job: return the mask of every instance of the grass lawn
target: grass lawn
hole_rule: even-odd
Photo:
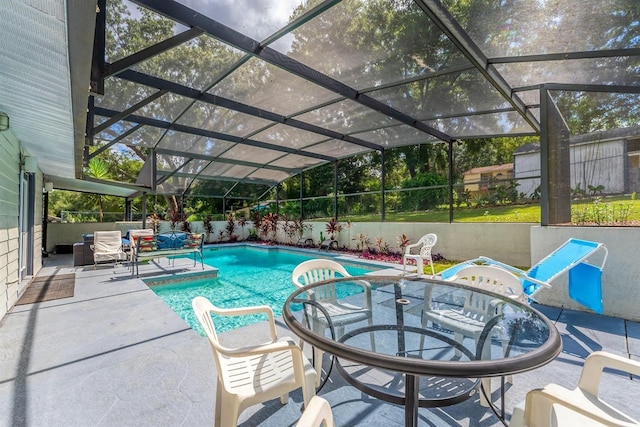
[[[576,224],[603,225],[637,225],[640,218],[640,200],[627,196],[602,198],[597,201],[583,199],[572,203],[572,219]],[[540,204],[531,204],[518,204],[510,205],[454,208],[454,222],[503,222],[507,223],[524,222],[540,223]],[[389,211],[386,215],[386,221],[393,222],[449,222],[449,213],[448,208],[427,211],[394,213]],[[380,221],[380,215],[355,215],[340,217],[341,221],[349,220],[353,222],[371,222]]]

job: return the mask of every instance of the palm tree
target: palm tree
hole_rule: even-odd
[[[109,178],[109,173],[108,164],[103,160],[95,157],[90,160],[88,164],[85,172],[87,176],[100,180],[105,180]],[[104,221],[103,196],[99,194],[96,194],[91,197],[94,200],[98,207],[99,213],[99,221],[102,222]]]

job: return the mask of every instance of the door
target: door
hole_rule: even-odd
[[[33,274],[33,253],[34,231],[34,196],[35,180],[33,174],[22,172],[20,182],[19,231],[19,277],[21,281],[28,275]]]

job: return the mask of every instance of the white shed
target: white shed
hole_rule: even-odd
[[[579,185],[581,189],[588,192],[589,186],[595,187],[602,186],[604,194],[623,194],[635,191],[640,191],[640,126],[574,136],[570,139],[571,188],[574,189]],[[518,191],[528,196],[533,195],[540,184],[540,148],[539,143],[521,145],[514,153],[514,176],[519,183]]]

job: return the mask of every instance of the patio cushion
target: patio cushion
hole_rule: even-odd
[[[186,233],[166,233],[157,235],[157,250],[168,249],[178,249],[184,247],[184,243],[186,238]]]

